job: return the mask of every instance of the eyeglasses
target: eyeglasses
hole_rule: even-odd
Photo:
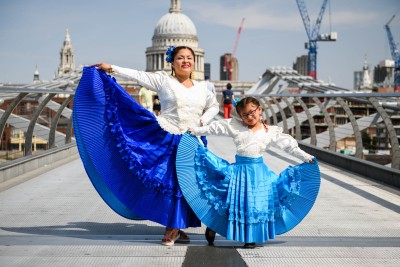
[[[257,108],[247,113],[242,113],[241,116],[245,118],[248,118],[249,116],[253,117],[258,109],[259,109],[259,106],[257,106]]]

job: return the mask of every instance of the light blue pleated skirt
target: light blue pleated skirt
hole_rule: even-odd
[[[228,169],[228,175],[224,178],[229,182],[226,199],[226,206],[228,213],[227,239],[240,241],[248,243],[255,242],[264,242],[275,237],[274,220],[274,190],[278,177],[275,173],[270,170],[264,163],[262,157],[258,158],[251,158],[236,155],[236,163],[230,165]]]
[[[236,162],[232,164],[217,156],[211,152],[200,143],[196,137],[185,134],[182,138],[178,147],[176,166],[177,170],[178,180],[185,198],[200,220],[211,229],[230,240],[234,240],[248,243],[257,242],[261,243],[274,238],[278,234],[282,234],[294,228],[305,217],[312,207],[318,194],[320,183],[320,175],[317,160],[313,163],[304,163],[294,166],[290,166],[279,175],[275,174],[263,161],[263,157],[253,158],[236,155]]]

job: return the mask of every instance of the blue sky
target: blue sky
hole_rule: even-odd
[[[75,65],[85,65],[101,61],[132,68],[145,69],[145,49],[150,46],[155,26],[160,18],[167,13],[170,6],[170,0],[124,0],[70,0],[66,1],[30,0],[0,0],[0,83],[17,82],[28,83],[32,81],[36,65],[38,65],[41,79],[48,80],[53,78],[59,64],[59,55],[65,36],[65,28],[69,29],[75,56]],[[211,63],[211,79],[219,79],[219,57],[225,53],[232,53],[241,19],[246,17],[238,46],[236,56],[239,61],[239,78],[243,81],[256,81],[268,67],[285,66],[291,67],[297,56],[308,53],[304,48],[307,37],[295,0],[249,0],[245,1],[233,0],[181,0],[181,9],[195,24],[199,40],[199,46],[205,50],[205,62]],[[394,13],[398,14],[390,25],[396,42],[399,47],[400,37],[400,0],[331,0],[330,8],[325,11],[320,33],[338,32],[337,42],[320,42],[318,50],[318,78],[346,88],[353,88],[353,71],[361,70],[366,54],[370,68],[376,65],[382,60],[391,58],[390,50],[384,26]],[[315,22],[323,0],[305,0],[311,21]]]

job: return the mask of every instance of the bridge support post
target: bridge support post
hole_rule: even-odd
[[[47,104],[56,94],[52,93],[48,94],[46,98],[40,104],[35,111],[28,127],[25,138],[25,156],[33,154],[32,153],[32,141],[34,128],[37,121],[41,113]]]
[[[296,97],[296,100],[299,102],[303,109],[308,119],[309,123],[311,137],[310,144],[314,145],[315,146],[317,145],[316,130],[314,121],[312,116],[307,106],[302,100],[300,97]]]
[[[265,113],[265,118],[268,125],[271,125],[271,121],[268,113],[268,106],[266,104],[264,99],[262,97],[260,100],[260,104],[262,105],[264,113]]]
[[[396,169],[400,169],[400,150],[396,132],[389,116],[382,106],[381,106],[376,98],[370,96],[369,101],[374,107],[380,115],[382,118],[388,132],[390,142],[391,146],[392,160],[392,168]]]
[[[65,107],[66,107],[73,97],[73,95],[70,95],[69,97],[65,99],[57,111],[57,112],[53,120],[52,121],[51,130],[50,128],[49,138],[48,143],[49,141],[49,148],[51,148],[55,147],[55,136],[56,128],[58,124],[59,119]]]
[[[329,136],[329,150],[334,151],[336,151],[336,140],[335,133],[333,125],[333,123],[327,110],[325,107],[317,97],[312,97],[313,101],[317,104],[322,112],[323,112],[325,120],[328,126]]]
[[[355,157],[362,159],[363,157],[363,148],[362,137],[359,129],[358,124],[350,108],[346,103],[341,97],[339,97],[335,99],[337,100],[337,101],[342,107],[348,116],[350,120],[351,124],[353,128],[354,134],[356,141],[356,150]]]
[[[279,112],[281,115],[282,120],[283,124],[283,131],[284,133],[288,133],[288,128],[286,114],[285,114],[283,109],[282,108],[279,104],[279,103],[276,98],[272,98],[272,100],[277,107],[278,107],[279,111]]]
[[[0,120],[0,141],[2,136],[8,119],[14,109],[28,93],[20,93],[12,102],[7,108],[4,113]]]
[[[287,97],[282,97],[283,100],[286,104],[291,112],[292,115],[295,123],[295,139],[299,141],[301,141],[301,129],[298,117],[296,112],[292,104]]]
[[[272,114],[273,122],[274,125],[277,125],[278,124],[278,120],[275,112],[270,101],[266,99],[266,101],[265,99],[266,103],[270,110]]]

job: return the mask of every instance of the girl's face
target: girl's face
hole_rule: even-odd
[[[180,49],[176,55],[172,63],[172,67],[173,67],[177,76],[189,76],[192,71],[194,67],[194,57],[192,53],[189,49]]]
[[[248,103],[250,104],[245,105],[243,109],[241,110],[240,115],[245,125],[250,126],[254,126],[260,121],[261,115],[262,110],[261,107],[256,105],[252,103]]]

